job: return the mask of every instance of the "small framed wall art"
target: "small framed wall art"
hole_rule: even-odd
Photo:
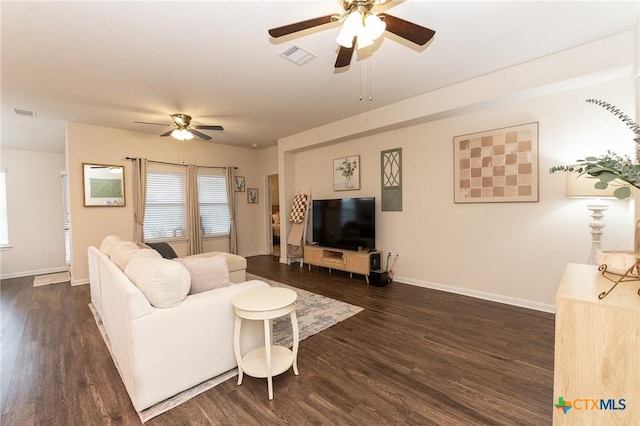
[[[354,156],[340,158],[333,160],[333,179],[334,191],[353,190],[360,189],[360,158],[359,154]]]
[[[245,192],[245,178],[241,176],[235,176],[234,179],[234,191],[237,192]]]
[[[84,184],[83,189],[84,207],[125,207],[124,166],[117,165],[90,163],[83,163],[83,180]]]
[[[249,204],[258,204],[259,198],[259,193],[257,188],[248,188],[247,191],[247,199]]]
[[[534,122],[515,126],[454,137],[454,203],[501,202],[538,202],[538,123]]]

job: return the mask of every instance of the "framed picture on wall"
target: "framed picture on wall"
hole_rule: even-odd
[[[116,165],[91,163],[83,163],[83,194],[85,207],[125,207],[124,173],[124,166]]]
[[[454,203],[505,202],[538,202],[538,122],[524,124],[454,137]]]
[[[247,191],[247,200],[249,204],[258,204],[259,198],[258,188],[248,188]]]
[[[334,180],[333,178],[334,191],[353,190],[360,189],[360,158],[359,154],[354,156],[340,158],[333,160],[333,172]]]
[[[245,178],[241,176],[235,176],[234,179],[234,191],[237,192],[245,192]]]

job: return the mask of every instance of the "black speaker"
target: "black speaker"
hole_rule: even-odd
[[[370,270],[377,270],[381,268],[380,264],[381,260],[381,256],[379,252],[370,255]]]
[[[374,270],[370,271],[369,284],[376,286],[385,286],[392,281],[389,279],[387,271],[382,269],[378,270]]]

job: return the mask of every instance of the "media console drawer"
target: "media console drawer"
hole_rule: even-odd
[[[369,252],[364,252],[316,246],[305,246],[304,255],[304,262],[308,264],[310,270],[312,265],[345,271],[347,272],[360,274],[365,276],[367,283],[369,282],[370,267],[371,261],[371,256],[377,253],[373,251]]]

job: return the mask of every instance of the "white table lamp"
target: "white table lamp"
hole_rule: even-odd
[[[615,198],[613,193],[616,188],[615,186],[609,185],[606,190],[600,190],[593,187],[599,179],[591,178],[588,174],[580,175],[573,173],[566,173],[566,198],[592,198],[596,202],[600,201],[600,199]],[[602,229],[606,226],[603,220],[604,212],[610,207],[606,204],[588,204],[587,209],[591,211],[592,220],[589,224],[592,230],[592,245],[587,264],[595,264],[596,253],[601,249],[601,245]]]

